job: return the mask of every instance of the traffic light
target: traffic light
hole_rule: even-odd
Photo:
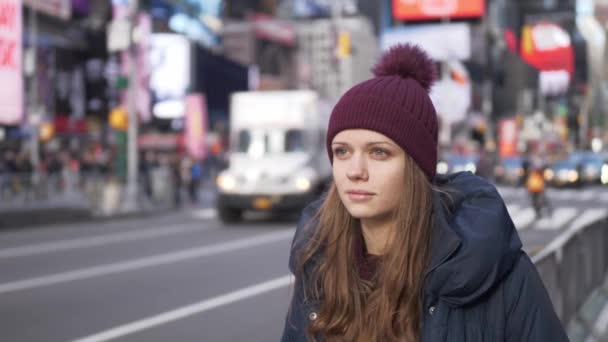
[[[339,58],[345,58],[351,55],[351,38],[350,33],[346,32],[340,32],[338,35],[337,46],[336,53]]]
[[[39,137],[42,142],[47,142],[53,138],[55,134],[54,124],[51,122],[45,122],[40,125],[39,132]]]
[[[121,107],[116,107],[118,108],[113,109],[110,114],[109,117],[109,124],[113,129],[121,131],[127,130],[128,126],[128,116],[125,110]]]

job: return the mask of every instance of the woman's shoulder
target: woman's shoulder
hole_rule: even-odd
[[[511,299],[513,306],[516,302],[515,299],[519,299],[520,297],[524,297],[529,301],[534,301],[546,294],[546,290],[535,265],[527,254],[522,249],[511,270],[502,282],[502,286],[504,290],[504,294],[507,299]],[[531,302],[530,304],[534,306]]]
[[[503,282],[503,295],[507,320],[506,330],[511,340],[524,341],[568,341],[565,331],[554,308],[550,297],[537,270],[535,265],[526,253],[522,251],[512,270]]]
[[[295,274],[296,262],[297,256],[302,249],[313,237],[317,226],[317,214],[326,196],[322,194],[322,196],[309,204],[303,209],[296,227],[296,230],[292,242],[289,263],[290,270]]]

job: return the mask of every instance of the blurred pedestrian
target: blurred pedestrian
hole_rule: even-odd
[[[33,165],[32,165],[29,153],[23,151],[17,158],[16,163],[17,171],[19,176],[19,180],[20,188],[23,194],[24,201],[29,201],[34,199],[34,190],[32,185],[33,171]]]
[[[8,198],[11,199],[17,194],[17,186],[16,188],[18,169],[15,152],[12,150],[7,150],[4,154],[3,158],[2,173],[2,183],[1,187],[2,199],[6,198],[8,193]]]
[[[550,217],[552,214],[552,209],[545,190],[546,186],[544,175],[545,167],[543,161],[538,157],[536,156],[531,158],[527,165],[527,169],[526,188],[530,197],[531,203],[534,209],[536,219],[541,219],[543,211],[545,209]]]
[[[189,194],[191,203],[196,204],[199,202],[199,198],[198,194],[200,186],[201,181],[203,177],[203,171],[202,166],[200,161],[193,161],[191,168],[191,174],[189,188]]]
[[[183,184],[181,166],[181,160],[180,156],[176,154],[172,157],[170,166],[173,184],[174,205],[176,208],[180,207],[182,202],[181,193]]]
[[[140,173],[142,177],[143,189],[145,195],[149,200],[153,200],[153,170],[157,167],[156,156],[154,151],[146,151],[141,159],[140,166]]]
[[[568,340],[535,267],[523,250],[517,232],[500,195],[489,182],[468,172],[444,176],[436,175],[437,153],[437,116],[428,92],[434,76],[434,64],[419,47],[400,45],[386,52],[374,70],[375,77],[356,85],[344,94],[333,109],[327,133],[327,147],[333,170],[334,181],[328,193],[305,209],[294,236],[289,265],[295,276],[295,290],[285,324],[282,341],[424,341],[546,341],[559,342]]]

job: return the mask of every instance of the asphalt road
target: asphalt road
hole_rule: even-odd
[[[257,216],[242,224],[226,226],[217,221],[213,209],[188,209],[169,215],[100,223],[42,227],[0,232],[0,341],[17,342],[42,341],[185,341],[235,342],[279,341],[291,291],[291,280],[287,266],[289,249],[297,217],[280,219]],[[553,217],[535,220],[524,189],[499,187],[527,250],[533,253],[568,228],[606,215],[608,188],[593,187],[584,189],[550,190],[548,194],[554,208]]]

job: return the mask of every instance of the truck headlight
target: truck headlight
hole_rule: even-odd
[[[578,172],[573,170],[570,170],[568,174],[568,180],[571,182],[576,182],[578,180],[579,176]]]
[[[236,180],[234,177],[226,175],[221,175],[217,177],[217,186],[221,189],[225,191],[230,191],[235,189],[236,187]]]
[[[601,172],[601,181],[603,185],[608,184],[608,164],[604,164],[602,167]]]
[[[308,191],[311,187],[311,182],[308,178],[304,177],[297,177],[295,181],[295,185],[297,190],[304,192],[304,191]]]
[[[446,174],[448,171],[448,165],[445,161],[441,161],[437,164],[436,171],[439,174]]]

